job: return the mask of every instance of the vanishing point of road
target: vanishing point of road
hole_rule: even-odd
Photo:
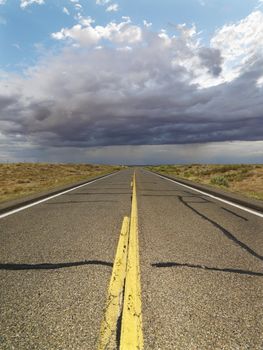
[[[135,169],[138,212],[138,241],[142,318],[143,348],[151,350],[185,349],[190,350],[242,349],[263,350],[263,218],[160,177],[141,168]],[[15,213],[1,218],[0,223],[0,272],[1,276],[0,299],[0,349],[31,350],[97,349],[105,310],[106,300],[122,224],[124,217],[130,217],[133,189],[131,185],[134,169],[129,168]],[[120,347],[117,340],[113,348]]]

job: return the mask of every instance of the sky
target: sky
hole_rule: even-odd
[[[51,0],[0,0],[0,162],[67,162],[131,164],[190,163],[263,163],[263,0]]]

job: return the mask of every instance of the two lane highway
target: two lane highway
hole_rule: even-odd
[[[263,291],[263,258],[262,219],[252,214],[222,203],[159,177],[143,169],[136,169],[138,209],[143,331],[144,335],[144,349],[263,349],[263,315],[262,311]],[[96,349],[115,254],[123,218],[129,215],[131,207],[131,182],[134,169],[128,169],[5,218],[0,221],[1,243],[0,252],[1,262],[1,322],[0,349]]]

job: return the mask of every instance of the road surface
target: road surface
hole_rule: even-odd
[[[262,218],[188,189],[142,169],[136,169],[139,231],[139,241],[144,349],[154,350],[179,349],[263,349],[263,247]],[[0,273],[1,277],[0,298],[1,329],[0,336],[0,349],[38,350],[61,349],[96,349],[103,315],[108,287],[123,218],[130,215],[132,190],[131,182],[134,169],[127,169],[120,172],[6,217],[0,219]]]

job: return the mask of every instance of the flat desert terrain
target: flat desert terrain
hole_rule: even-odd
[[[252,165],[248,164],[234,165],[207,165],[193,164],[191,165],[164,165],[148,167],[151,170],[161,173],[174,176],[203,184],[209,185],[225,189],[235,193],[239,193],[248,197],[263,200],[263,165],[261,164]]]
[[[12,163],[8,164],[0,164],[0,202],[10,200],[40,192],[65,185],[88,179],[92,177],[106,174],[120,169],[120,166],[81,164],[59,164],[37,163]]]

